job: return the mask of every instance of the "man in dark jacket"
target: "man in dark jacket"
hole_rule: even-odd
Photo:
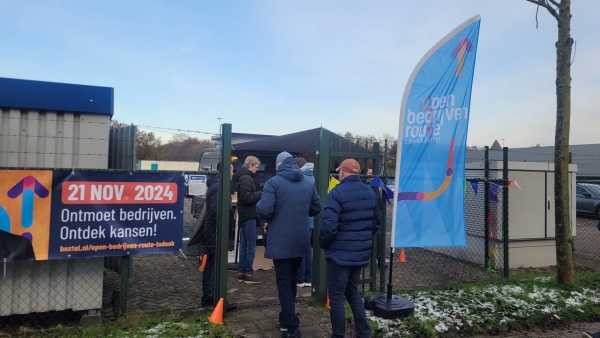
[[[199,245],[203,248],[203,253],[205,256],[204,268],[202,272],[202,289],[203,293],[201,303],[202,307],[213,306],[216,304],[216,277],[218,225],[219,215],[218,202],[220,194],[220,185],[219,174],[214,175],[209,175],[207,179],[207,188],[204,215],[200,217],[201,226],[197,233],[189,240],[188,247]],[[235,304],[228,303],[225,310],[229,311],[236,308]],[[233,177],[233,166],[230,166],[230,178]],[[220,162],[217,167],[217,171],[220,171]]]
[[[284,337],[300,337],[299,322],[295,309],[295,302],[297,287],[297,271],[303,257],[309,256],[311,252],[309,225],[309,218],[317,215],[321,210],[321,201],[313,183],[305,178],[303,173],[289,153],[283,152],[277,156],[276,163],[277,172],[275,176],[268,180],[264,186],[262,198],[257,205],[257,211],[261,219],[267,220],[265,257],[273,260],[281,309],[279,316],[280,327]]]
[[[361,296],[358,290],[361,269],[370,263],[372,244],[372,239],[379,229],[380,225],[380,216],[377,195],[370,187],[360,181],[360,167],[357,161],[353,159],[345,159],[338,168],[340,183],[328,194],[323,214],[320,235],[320,246],[326,251],[327,271],[327,286],[330,305],[330,313],[332,328],[332,338],[345,337],[346,321],[344,307],[344,296],[351,307],[358,337],[363,338],[371,337],[364,306]]]
[[[238,270],[238,281],[250,284],[263,283],[254,274],[253,266],[256,249],[256,229],[259,219],[256,209],[256,204],[260,199],[262,195],[261,191],[257,190],[254,177],[260,165],[260,161],[255,156],[249,156],[245,159],[244,166],[238,169],[234,176],[234,181],[238,181],[237,190],[237,199],[238,223],[240,234],[240,250]]]

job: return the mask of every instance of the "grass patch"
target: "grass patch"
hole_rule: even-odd
[[[552,273],[543,273],[515,276],[508,279],[463,285],[443,290],[425,290],[397,293],[415,303],[415,313],[413,317],[390,321],[370,316],[369,319],[377,323],[376,337],[447,337],[466,336],[484,333],[493,334],[539,326],[556,327],[566,323],[596,320],[600,318],[600,272],[583,272],[577,274],[576,284],[569,286],[558,285]]]
[[[171,317],[165,316],[155,316],[144,314],[130,314],[125,318],[113,321],[95,325],[80,325],[72,327],[57,326],[49,329],[39,330],[29,332],[23,327],[19,333],[20,336],[51,337],[105,337],[124,338],[128,337],[153,338],[163,337],[168,338],[172,337],[199,338],[234,337],[223,325],[214,325],[208,322],[205,315],[194,318],[175,320]]]

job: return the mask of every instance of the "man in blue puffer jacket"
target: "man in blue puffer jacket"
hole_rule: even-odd
[[[365,308],[360,294],[358,290],[361,269],[370,263],[373,238],[380,226],[380,215],[377,196],[373,189],[360,181],[360,165],[355,159],[345,159],[338,168],[340,183],[328,194],[323,214],[320,235],[320,246],[326,251],[327,271],[327,286],[330,305],[330,313],[332,328],[332,338],[345,337],[346,321],[344,307],[344,295],[347,299],[353,314],[358,338],[370,338],[371,334],[366,317]]]
[[[267,221],[265,242],[266,242],[265,258],[272,259],[274,264],[281,310],[279,317],[280,328],[286,337],[300,338],[299,321],[295,309],[295,302],[297,287],[297,271],[303,258],[310,255],[311,251],[308,225],[309,217],[316,216],[321,210],[321,201],[313,183],[306,179],[291,154],[284,152],[278,155],[276,161],[277,174],[265,183],[261,199],[255,207],[260,218]]]

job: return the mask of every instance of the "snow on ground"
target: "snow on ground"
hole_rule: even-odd
[[[507,285],[503,286],[489,285],[487,286],[475,286],[462,290],[423,291],[402,295],[414,303],[415,307],[414,318],[421,322],[425,323],[438,333],[467,331],[468,328],[491,326],[496,327],[515,321],[524,320],[536,316],[559,319],[562,311],[584,311],[580,308],[588,304],[600,304],[600,290],[584,289],[580,291],[568,291],[537,285],[526,291],[523,287],[516,285]],[[371,311],[368,318],[375,322],[387,337],[410,334],[405,320],[386,320],[375,317]],[[539,283],[550,283],[550,277],[538,277],[535,281]]]

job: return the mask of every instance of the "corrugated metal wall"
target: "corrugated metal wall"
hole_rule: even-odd
[[[103,169],[107,168],[108,159],[110,116],[106,115],[88,115],[13,109],[1,109],[0,118],[0,167],[57,168],[84,168]]]
[[[113,129],[110,129],[109,144],[108,169],[119,169],[136,170],[136,156],[137,134],[137,127],[133,125]]]
[[[110,116],[105,115],[78,114],[2,108],[0,114],[0,167],[47,168],[66,168],[107,169],[108,159]],[[3,266],[0,270],[0,316],[57,310],[83,310],[98,309],[102,308],[103,258],[81,259],[6,263],[6,275]]]
[[[16,262],[6,264],[6,276],[1,279],[0,288],[0,316],[15,314],[25,314],[36,312],[56,311],[69,309],[75,311],[98,309],[102,308],[103,276],[103,261],[101,257],[91,259],[82,259]]]

